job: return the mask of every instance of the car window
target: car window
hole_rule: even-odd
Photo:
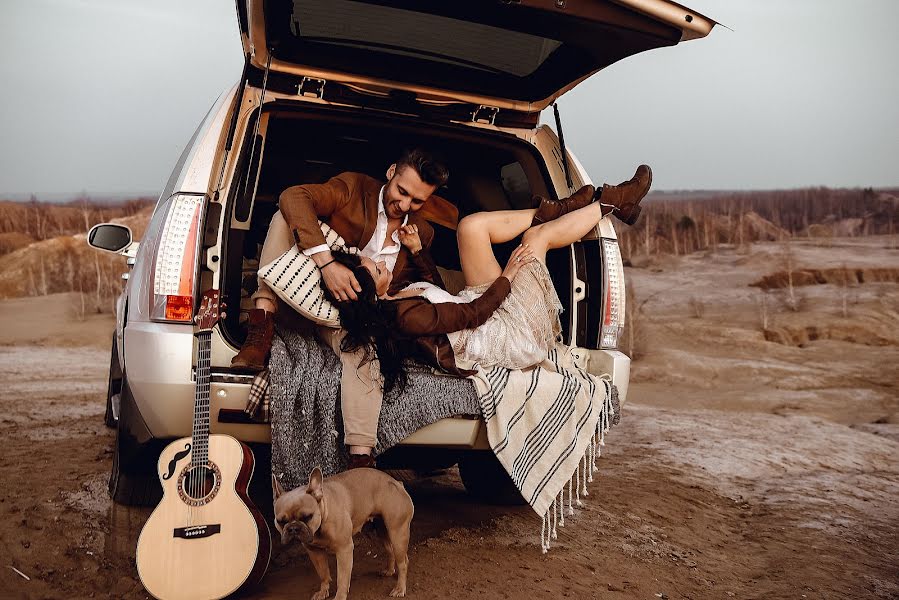
[[[531,206],[531,188],[524,170],[519,162],[514,162],[501,167],[501,182],[508,198],[513,207],[518,208],[522,208]]]
[[[383,53],[417,58],[494,72],[502,72],[525,77],[536,71],[559,46],[561,42],[543,37],[473,22],[398,8],[348,0],[332,0],[328,2],[294,1],[291,29],[294,36],[318,43],[372,50]]]

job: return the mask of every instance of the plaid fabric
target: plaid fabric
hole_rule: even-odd
[[[270,402],[269,371],[266,369],[257,374],[252,383],[248,398],[247,404],[244,410],[253,420],[262,423],[270,422]]]

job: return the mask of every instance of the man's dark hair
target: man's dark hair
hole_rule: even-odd
[[[401,166],[408,166],[414,169],[424,182],[439,188],[445,185],[449,177],[449,172],[443,161],[434,154],[421,148],[406,149],[396,163],[398,171]]]

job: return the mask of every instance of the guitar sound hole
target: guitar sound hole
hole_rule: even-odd
[[[183,489],[185,494],[190,498],[194,500],[200,500],[205,498],[211,494],[217,487],[217,475],[215,471],[208,467],[194,467],[189,470],[184,480]]]

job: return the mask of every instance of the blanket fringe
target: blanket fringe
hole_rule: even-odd
[[[606,388],[605,399],[603,403],[601,414],[584,454],[578,462],[576,470],[568,483],[568,494],[567,511],[569,518],[575,514],[574,506],[584,507],[581,496],[589,496],[586,483],[593,483],[593,473],[599,470],[595,460],[601,456],[601,449],[605,445],[604,438],[605,434],[610,428],[613,421],[615,410],[611,400],[611,383],[602,378]],[[565,485],[542,517],[541,532],[541,549],[543,554],[547,553],[551,546],[551,541],[557,539],[557,527],[565,527]]]

